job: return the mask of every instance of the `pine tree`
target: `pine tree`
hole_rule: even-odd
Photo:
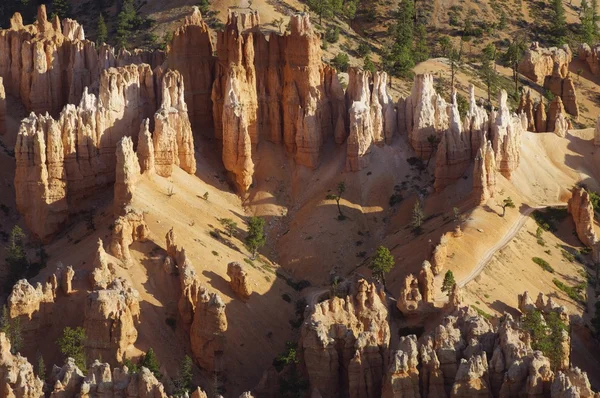
[[[27,271],[29,263],[26,257],[24,243],[25,235],[22,229],[16,224],[11,231],[9,237],[9,243],[7,247],[7,252],[5,260],[9,267],[12,282],[18,279]]]
[[[97,26],[97,34],[96,43],[98,46],[106,42],[108,35],[107,27],[103,16],[101,12],[98,17]]]
[[[52,3],[52,9],[51,18],[53,18],[57,16],[61,19],[63,19],[69,17],[71,13],[70,6],[69,2],[66,0],[53,0]]]
[[[339,220],[343,220],[346,218],[345,217],[342,212],[340,204],[340,201],[345,191],[345,181],[340,181],[342,182],[338,183],[337,190],[337,194],[328,194],[326,197],[327,200],[335,200],[336,202],[339,214],[338,217]]]
[[[564,44],[567,31],[567,26],[565,12],[562,0],[552,0],[551,3],[552,12],[551,21],[551,28],[554,38],[555,44],[560,45]]]
[[[427,32],[425,24],[419,23],[416,28],[415,36],[414,59],[416,63],[419,63],[429,59],[429,47],[427,41]]]
[[[131,31],[134,27],[135,22],[137,17],[135,8],[132,0],[124,0],[122,6],[121,10],[117,17],[116,40],[116,44],[118,48],[126,48],[131,36]]]
[[[60,337],[57,342],[61,352],[65,358],[73,358],[77,366],[81,369],[87,369],[84,345],[86,338],[85,328],[81,327],[74,328],[66,327],[63,331],[63,336]]]
[[[372,260],[370,265],[368,266],[372,271],[375,278],[380,281],[385,285],[385,275],[391,271],[395,264],[395,260],[389,249],[383,246],[379,246],[376,250],[376,252]]]
[[[254,260],[256,257],[258,251],[261,247],[265,245],[266,241],[266,237],[264,233],[264,229],[265,219],[258,217],[251,217],[248,223],[248,234],[246,237],[245,241],[247,249],[251,252],[251,258]]]
[[[145,367],[152,372],[157,379],[160,380],[162,376],[160,372],[160,365],[153,349],[149,348],[139,365],[141,367]]]
[[[43,381],[45,380],[46,372],[46,368],[44,360],[41,354],[40,356],[39,354],[38,359],[36,371],[37,376]]]
[[[455,280],[454,276],[452,271],[448,270],[445,275],[442,286],[441,291],[446,292],[448,296],[450,295],[453,288],[456,283]]]
[[[179,370],[178,378],[174,382],[176,390],[175,392],[175,396],[183,397],[185,394],[190,392],[194,387],[192,383],[193,377],[193,363],[191,358],[186,355],[183,360]]]
[[[413,216],[412,226],[416,229],[420,229],[423,223],[424,217],[424,212],[421,204],[419,200],[417,200],[413,209],[412,218]]]
[[[510,197],[507,197],[507,198],[503,200],[503,204],[501,206],[503,210],[502,217],[504,217],[505,216],[506,208],[514,208],[516,207],[513,201]]]

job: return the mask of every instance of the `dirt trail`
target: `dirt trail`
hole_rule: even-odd
[[[556,203],[552,204],[548,204],[531,207],[525,204],[528,208],[523,211],[505,234],[502,239],[484,253],[477,265],[468,276],[457,282],[460,288],[462,288],[478,276],[485,268],[497,252],[507,246],[510,242],[517,234],[521,229],[527,220],[529,216],[533,211],[554,207],[564,207],[567,205],[563,203]],[[446,293],[441,292],[436,296],[436,301],[447,301]]]

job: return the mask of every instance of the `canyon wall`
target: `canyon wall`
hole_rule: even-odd
[[[133,52],[121,51],[115,54],[115,50],[109,46],[104,45],[97,48],[94,43],[85,39],[83,28],[75,21],[66,19],[61,23],[58,17],[48,21],[45,5],[41,5],[38,10],[37,20],[31,25],[24,25],[21,15],[17,13],[11,19],[11,26],[7,29],[0,29],[0,53],[5,54],[0,59],[0,77],[4,78],[7,93],[19,98],[27,111],[38,113],[47,112],[56,117],[65,105],[79,103],[86,87],[90,87],[97,83],[101,70],[133,63],[151,62],[152,68],[161,64],[164,58],[162,53],[137,50]]]

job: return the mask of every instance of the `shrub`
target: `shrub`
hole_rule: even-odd
[[[553,267],[550,266],[548,262],[541,258],[537,257],[533,257],[532,260],[533,262],[537,264],[543,269],[551,273],[554,273],[554,271]]]
[[[572,263],[575,261],[575,256],[571,253],[568,251],[564,249],[561,249],[561,253],[564,258],[568,261]]]
[[[389,206],[392,207],[399,203],[401,203],[403,200],[404,199],[402,195],[398,193],[393,193],[395,194],[392,194],[389,200]]]
[[[565,284],[561,281],[555,278],[552,280],[556,287],[565,293],[573,300],[577,302],[583,303],[585,302],[583,297],[577,289],[573,287],[569,286]]]
[[[287,342],[285,351],[273,360],[273,365],[278,372],[281,372],[286,365],[298,363],[297,354],[297,345],[292,342]]]
[[[348,70],[349,64],[349,58],[348,54],[344,53],[338,53],[331,61],[331,65],[337,70],[342,72],[346,72]]]
[[[536,310],[527,315],[523,320],[523,329],[527,330],[531,337],[532,349],[542,351],[545,356],[549,358],[553,369],[560,367],[565,357],[568,353],[564,352],[562,344],[564,338],[563,331],[568,331],[566,326],[557,313],[553,311],[546,315]]]
[[[361,42],[358,46],[356,50],[357,54],[361,57],[365,57],[371,53],[371,47],[365,42]]]
[[[338,42],[339,38],[339,34],[340,32],[339,27],[335,26],[331,27],[329,27],[326,31],[324,37],[326,41],[330,43],[334,43]]]
[[[73,358],[77,366],[82,370],[87,369],[85,352],[84,347],[84,343],[86,339],[86,333],[84,327],[78,327],[74,329],[67,326],[63,331],[63,336],[60,337],[57,342],[61,352],[66,358]]]
[[[285,293],[283,294],[281,295],[283,296],[281,296],[283,300],[289,303],[292,301],[292,300],[289,294]]]

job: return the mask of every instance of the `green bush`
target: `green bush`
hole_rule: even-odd
[[[337,70],[342,72],[346,72],[348,70],[349,64],[349,58],[348,54],[344,53],[338,53],[331,61],[331,65]]]
[[[371,47],[365,42],[361,42],[358,46],[356,50],[357,54],[361,57],[364,57],[370,54],[371,52]]]
[[[281,372],[285,366],[294,363],[298,363],[297,354],[297,345],[292,342],[287,342],[285,351],[273,360],[273,365],[278,372]]]
[[[339,27],[335,26],[331,27],[329,27],[326,31],[324,37],[326,41],[330,43],[334,43],[338,42],[339,38],[339,34],[340,32]]]
[[[555,278],[554,277],[553,282],[557,288],[564,292],[573,300],[577,302],[584,303],[586,302],[578,289],[567,285],[565,284],[561,281]]]
[[[556,369],[560,367],[565,357],[569,353],[565,353],[562,345],[564,337],[563,331],[568,331],[567,327],[558,314],[559,313],[553,311],[546,315],[536,310],[524,317],[522,322],[524,330],[528,331],[531,337],[532,349],[541,351],[545,356],[549,358],[553,369]]]
[[[550,266],[548,262],[541,258],[537,257],[533,257],[532,260],[533,262],[537,264],[543,269],[548,272],[553,273],[555,272],[553,268],[553,267]]]

